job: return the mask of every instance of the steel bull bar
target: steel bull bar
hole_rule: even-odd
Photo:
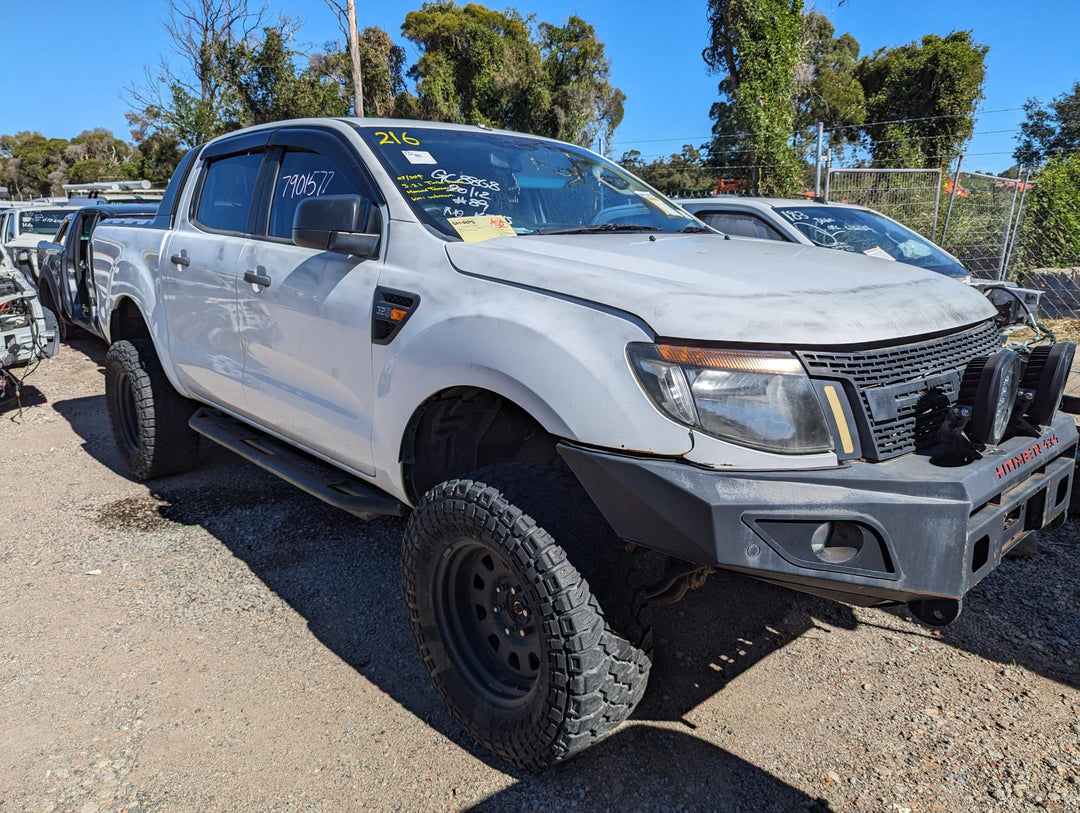
[[[1015,437],[985,451],[982,459],[953,468],[930,463],[931,452],[910,454],[879,463],[852,462],[835,468],[797,471],[732,471],[708,469],[679,460],[624,455],[562,443],[559,451],[620,538],[697,565],[729,569],[794,589],[863,606],[904,601],[927,623],[949,623],[958,613],[963,596],[1000,564],[1003,554],[1030,533],[1065,521],[1070,499],[1078,432],[1071,417],[1060,413],[1039,437]]]

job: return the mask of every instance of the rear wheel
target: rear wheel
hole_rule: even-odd
[[[61,342],[67,342],[71,335],[74,326],[67,322],[54,300],[49,288],[46,286],[41,286],[39,300],[43,308],[50,310],[53,312],[56,323],[56,328],[58,337]]]
[[[109,418],[115,444],[127,470],[134,479],[144,480],[184,471],[193,466],[197,458],[199,437],[187,424],[198,404],[179,395],[166,377],[151,340],[143,338],[118,341],[111,346],[106,357],[106,396]]]
[[[616,541],[571,475],[527,464],[506,464],[477,472],[469,478],[447,481],[428,492],[410,517],[403,546],[403,586],[413,637],[434,687],[456,720],[485,747],[519,767],[537,770],[571,756],[603,738],[630,715],[644,693],[651,665],[647,651],[650,635],[643,591],[628,580],[602,602],[575,562],[601,558],[573,555],[584,546],[610,546]],[[572,538],[563,539],[575,518],[582,522]]]

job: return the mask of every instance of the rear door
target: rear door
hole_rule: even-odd
[[[66,258],[65,243],[73,222],[78,216],[77,212],[64,219],[53,241],[42,241],[38,243],[39,278],[38,287],[48,289],[48,294],[52,299],[52,307],[58,310],[57,317],[67,317],[70,313],[70,300],[65,298],[62,283]]]
[[[204,399],[238,413],[246,413],[242,382],[243,358],[236,301],[238,268],[241,253],[250,241],[253,227],[260,173],[270,131],[262,131],[215,143],[203,151],[197,175],[193,173],[188,185],[193,191],[180,201],[181,212],[177,224],[166,243],[160,261],[173,364],[184,386]]]
[[[283,128],[275,133],[267,163],[267,204],[260,217],[262,239],[252,240],[240,256],[238,306],[245,363],[243,381],[249,409],[265,427],[296,441],[307,449],[359,471],[372,473],[371,440],[371,329],[373,298],[382,261],[362,260],[344,254],[298,247],[290,239],[296,205],[306,198],[329,195],[360,195],[364,200],[366,217],[378,203],[374,189],[353,150],[330,131],[313,128]]]
[[[92,290],[91,267],[92,258],[91,249],[92,234],[102,216],[102,211],[84,210],[76,214],[71,226],[71,232],[67,241],[61,266],[63,277],[60,282],[64,290],[65,304],[72,321],[86,328],[98,329],[92,318],[93,295]]]

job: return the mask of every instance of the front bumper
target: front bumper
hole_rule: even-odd
[[[956,468],[931,465],[928,454],[914,453],[880,463],[853,462],[842,467],[820,470],[747,472],[705,469],[675,460],[626,456],[562,444],[559,450],[599,509],[620,537],[695,564],[740,571],[771,582],[860,605],[939,598],[959,599],[1000,563],[1002,555],[1028,533],[1065,519],[1070,497],[1078,431],[1071,417],[1060,414],[1039,438],[1014,438],[985,452],[983,459]],[[847,547],[821,551],[825,522],[844,528]]]

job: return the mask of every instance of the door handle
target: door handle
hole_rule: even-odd
[[[186,250],[178,254],[174,254],[170,256],[170,262],[176,265],[184,267],[190,266],[190,260],[187,255]]]
[[[266,270],[261,268],[257,271],[244,271],[244,280],[250,284],[266,287],[270,286],[272,281],[270,276],[259,272]]]

